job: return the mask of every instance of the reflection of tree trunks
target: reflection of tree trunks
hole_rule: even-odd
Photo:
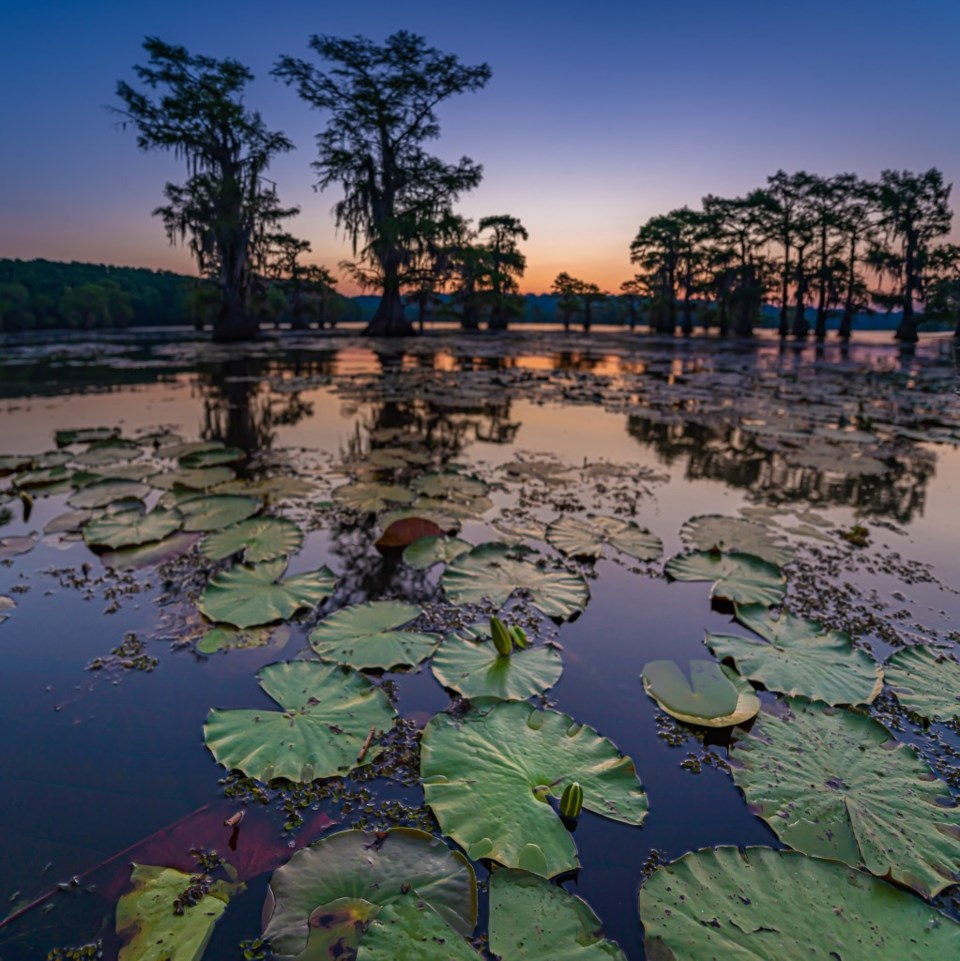
[[[763,495],[766,502],[852,506],[871,514],[889,516],[905,524],[924,509],[927,482],[935,470],[935,458],[927,452],[915,449],[909,454],[898,455],[884,476],[848,476],[790,462],[790,452],[765,449],[736,426],[688,422],[668,423],[647,420],[638,415],[629,415],[626,431],[639,442],[654,449],[666,465],[686,457],[685,477],[692,480],[707,479],[722,481],[729,486]]]
[[[274,441],[277,425],[294,425],[312,413],[312,406],[301,399],[298,393],[284,394],[281,402],[272,404],[268,385],[264,383],[269,371],[267,360],[247,357],[225,361],[203,371],[203,424],[200,435],[203,440],[217,440],[250,453],[269,449]],[[297,376],[330,376],[337,352],[326,351],[319,354],[311,353],[309,363],[302,363],[296,353],[289,358]]]
[[[255,316],[245,310],[238,299],[227,294],[219,310],[213,329],[213,339],[218,342],[235,342],[256,339],[258,331],[258,324]]]

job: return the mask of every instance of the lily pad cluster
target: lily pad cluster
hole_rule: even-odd
[[[515,541],[473,544],[464,538],[492,507],[496,485],[436,460],[394,434],[379,439],[388,444],[346,459],[326,509],[334,519],[377,526],[386,560],[450,605],[499,614],[490,622],[470,623],[477,610],[460,611],[453,624],[470,626],[436,631],[430,605],[389,598],[340,607],[311,624],[309,657],[264,666],[260,707],[211,709],[204,726],[204,740],[213,757],[227,769],[257,780],[299,783],[350,775],[384,754],[383,738],[398,718],[389,687],[368,672],[426,669],[455,697],[454,707],[429,719],[420,738],[420,775],[426,801],[445,839],[413,830],[332,833],[295,855],[274,873],[264,911],[264,935],[277,958],[355,957],[367,961],[416,957],[419,961],[482,957],[470,939],[476,933],[478,890],[471,860],[490,867],[488,949],[504,961],[624,961],[622,950],[604,937],[599,919],[555,881],[581,867],[571,822],[583,810],[637,828],[644,823],[648,802],[633,760],[597,730],[543,705],[564,665],[558,645],[528,642],[515,620],[533,610],[558,623],[578,617],[590,599],[591,561],[622,556],[646,563],[659,559],[664,543],[640,523],[610,513],[522,520]],[[663,573],[671,580],[711,582],[711,599],[754,637],[706,632],[710,660],[654,661],[643,667],[642,687],[663,711],[685,724],[723,729],[753,724],[732,734],[733,779],[752,808],[793,852],[754,848],[699,851],[654,871],[642,887],[640,906],[649,957],[842,955],[853,944],[871,957],[936,957],[956,953],[957,926],[920,900],[885,880],[929,899],[960,880],[960,816],[950,790],[912,748],[899,742],[864,710],[878,697],[885,679],[904,709],[932,722],[960,717],[960,667],[951,655],[928,646],[897,651],[883,666],[845,634],[785,609],[792,545],[770,525],[755,520],[702,514],[682,525],[684,552],[669,560]],[[56,452],[0,462],[24,497],[64,494],[72,510],[46,527],[47,536],[76,536],[118,567],[125,559],[152,563],[198,544],[206,579],[195,602],[208,627],[196,649],[202,653],[265,644],[274,629],[304,610],[317,611],[338,588],[330,569],[287,573],[290,558],[304,543],[303,528],[292,519],[268,512],[276,499],[303,497],[310,489],[298,478],[237,477],[243,452],[214,442],[123,438],[111,428],[58,432]],[[157,907],[186,876],[162,867],[136,867],[131,891],[120,900],[116,925],[125,943],[121,957],[147,957],[156,945],[176,944],[184,958],[198,959],[231,892],[206,891],[183,921],[170,921]],[[527,459],[501,469],[508,480],[562,486],[565,469]],[[560,554],[531,550],[516,541],[544,542]],[[14,537],[0,544],[12,556],[22,545]]]
[[[296,854],[272,876],[264,912],[265,934],[278,961],[310,961],[315,958],[354,957],[368,961],[480,961],[483,956],[470,942],[479,915],[476,877],[468,860],[431,835],[414,829],[394,828],[379,836],[355,830],[334,833]],[[626,961],[618,946],[604,938],[597,918],[583,901],[538,876],[521,871],[498,869],[490,877],[489,940],[491,950],[503,961]]]

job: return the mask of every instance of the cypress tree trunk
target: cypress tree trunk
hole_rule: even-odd
[[[364,335],[388,337],[413,335],[414,331],[412,323],[406,318],[401,295],[399,277],[399,255],[397,251],[390,250],[380,257],[383,274],[383,289],[380,302],[373,317],[363,332]]]
[[[789,267],[789,255],[790,251],[789,236],[785,235],[783,239],[784,251],[784,263],[781,281],[781,304],[779,314],[779,326],[778,333],[781,338],[786,338],[789,332],[788,311],[788,289]]]
[[[916,286],[915,243],[913,232],[908,232],[904,259],[905,279],[903,301],[903,316],[895,334],[895,339],[905,343],[916,343],[918,339],[918,329],[919,323],[915,317],[913,301],[914,291]]]
[[[806,338],[809,332],[809,327],[805,315],[805,305],[806,281],[802,257],[798,251],[798,270],[794,320],[792,333],[796,339],[802,340]]]
[[[838,334],[839,338],[845,342],[850,340],[852,330],[853,312],[853,291],[855,282],[856,248],[856,236],[854,233],[851,238],[849,267],[847,281],[847,295]]]
[[[818,342],[823,342],[826,337],[826,309],[827,287],[827,229],[825,225],[821,227],[819,284],[815,331],[815,337]]]
[[[488,330],[492,330],[500,331],[508,329],[509,323],[509,318],[506,312],[501,305],[496,304],[493,309],[488,324]]]

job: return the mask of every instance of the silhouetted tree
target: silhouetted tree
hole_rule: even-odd
[[[483,88],[492,74],[488,65],[463,66],[456,57],[426,46],[424,38],[401,30],[380,46],[362,37],[343,39],[327,36],[312,36],[308,45],[331,67],[325,71],[288,55],[281,58],[273,73],[295,88],[305,101],[329,114],[327,127],[318,136],[318,158],[313,165],[319,176],[320,190],[338,182],[345,195],[334,207],[337,225],[345,230],[362,260],[376,265],[382,300],[365,332],[378,335],[404,335],[413,330],[405,315],[401,296],[402,272],[409,256],[410,215],[443,212],[465,191],[474,188],[481,180],[482,168],[464,156],[457,164],[448,164],[426,152],[424,143],[440,136],[436,107],[453,95]]]
[[[519,297],[517,279],[523,275],[527,260],[518,248],[518,239],[528,240],[528,232],[517,218],[509,215],[497,215],[480,218],[478,229],[481,235],[486,231],[490,232],[485,245],[489,255],[489,273],[491,312],[488,326],[490,330],[501,330],[507,328],[510,316],[514,316],[522,311],[522,302]]]
[[[638,320],[638,307],[640,303],[648,294],[648,286],[645,278],[640,275],[635,275],[635,277],[620,284],[620,298],[627,308],[627,320],[630,331],[635,330]]]
[[[805,172],[787,173],[781,169],[767,180],[762,209],[765,230],[770,239],[780,244],[782,251],[782,259],[780,265],[780,301],[778,330],[781,337],[786,337],[789,332],[789,298],[790,286],[797,267],[791,260],[791,251],[802,215],[806,187],[809,177]]]
[[[577,292],[583,307],[583,328],[584,332],[589,332],[592,325],[592,306],[605,300],[607,296],[595,283],[580,281]]]
[[[631,262],[638,265],[656,292],[653,302],[650,306],[651,314],[651,326],[659,333],[674,333],[676,325],[676,298],[677,276],[682,253],[682,226],[673,214],[654,216],[641,226],[630,247]]]
[[[930,258],[925,317],[932,319],[956,323],[955,337],[960,337],[960,246],[952,244],[945,244],[932,251]]]
[[[262,179],[274,155],[292,149],[292,143],[281,133],[268,130],[259,114],[243,104],[243,91],[254,75],[236,60],[192,55],[184,48],[148,36],[143,45],[150,58],[147,66],[135,66],[136,75],[156,97],[119,81],[116,91],[125,108],[115,111],[135,126],[140,149],[170,151],[186,160],[189,176],[185,184],[166,184],[167,204],[154,212],[162,216],[171,242],[188,241],[202,274],[215,274],[222,300],[214,326],[214,338],[221,340],[247,339],[257,335],[257,321],[250,309],[253,247],[275,223],[297,211],[280,209],[274,188]]]
[[[953,214],[948,204],[951,186],[944,183],[942,173],[936,169],[931,169],[919,175],[908,171],[886,170],[882,172],[877,194],[879,213],[878,226],[883,240],[874,244],[870,257],[871,264],[895,283],[893,295],[878,294],[879,299],[902,308],[902,319],[894,336],[903,343],[917,342],[919,325],[922,321],[915,312],[915,302],[925,300],[924,273],[929,264],[934,242],[949,233]]]
[[[561,272],[554,280],[551,286],[551,292],[558,297],[557,308],[565,331],[569,331],[572,317],[581,306],[580,293],[583,283],[566,272]]]
[[[861,261],[863,245],[872,242],[876,209],[876,186],[863,181],[853,174],[842,174],[835,178],[841,194],[841,200],[837,212],[837,228],[846,260],[843,285],[844,303],[839,329],[839,339],[846,341],[850,339],[854,315],[857,311],[868,307],[868,295],[867,286],[857,269]]]

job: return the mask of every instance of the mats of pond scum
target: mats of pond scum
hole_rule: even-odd
[[[957,564],[960,404],[951,340],[931,339],[910,355],[875,342],[817,351],[760,339],[753,346],[548,333],[495,338],[444,336],[381,344],[343,336],[266,340],[243,352],[199,342],[126,338],[48,346],[8,344],[0,366],[0,710],[4,723],[0,959],[419,959],[700,961],[708,957],[940,959],[960,957],[960,586]]]

